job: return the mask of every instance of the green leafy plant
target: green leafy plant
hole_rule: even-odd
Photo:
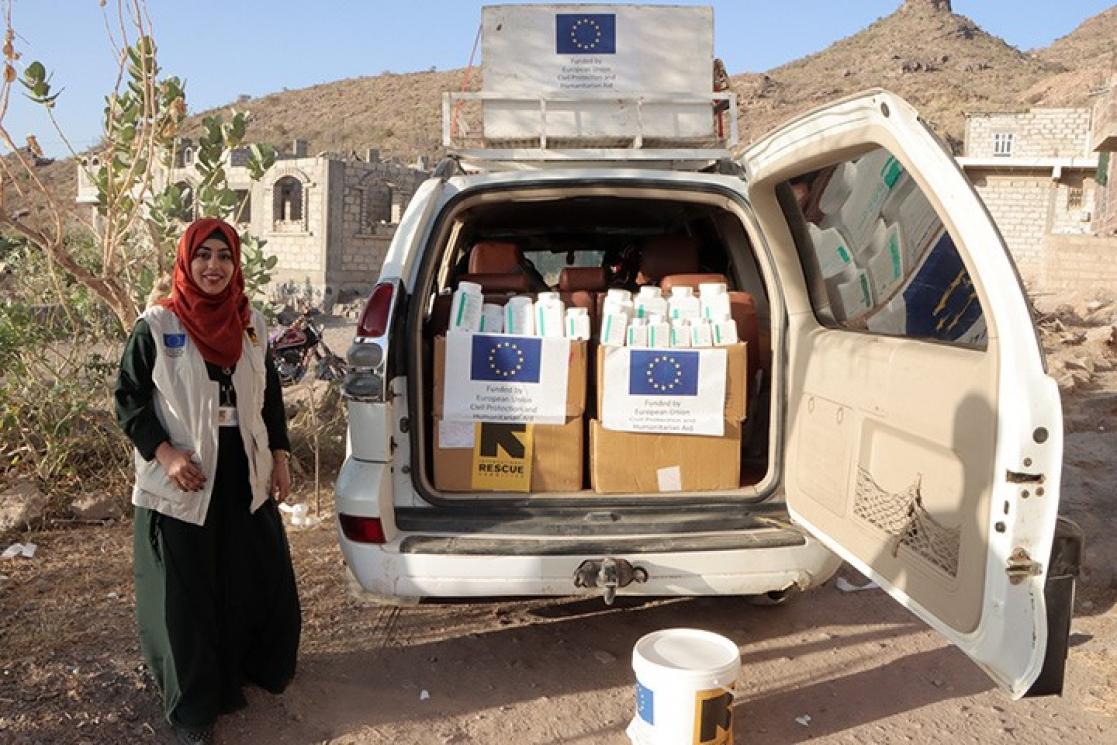
[[[96,189],[99,219],[86,222],[86,232],[95,237],[99,248],[95,262],[80,262],[70,250],[68,213],[42,183],[34,166],[41,153],[33,136],[29,136],[27,148],[18,148],[3,123],[12,86],[21,85],[24,95],[43,107],[61,139],[69,145],[53,114],[62,91],[54,88],[47,66],[40,61],[29,62],[17,77],[20,55],[15,46],[16,34],[12,24],[13,0],[2,0],[7,26],[3,50],[5,70],[0,90],[0,141],[14,151],[14,160],[0,159],[0,174],[22,194],[37,193],[47,205],[48,219],[33,222],[0,202],[0,228],[22,236],[50,258],[50,269],[59,268],[89,290],[114,313],[122,329],[129,329],[156,289],[164,287],[173,261],[175,243],[187,223],[199,215],[233,220],[241,199],[229,185],[227,166],[232,150],[247,148],[247,171],[257,181],[276,160],[274,147],[246,142],[250,121],[249,113],[232,110],[227,117],[215,115],[204,118],[194,168],[198,182],[187,187],[169,177],[177,162],[177,147],[187,111],[185,85],[179,77],[162,75],[145,0],[124,0],[114,6],[103,4],[112,46],[119,50],[117,84],[104,101],[102,145],[81,157],[70,147],[70,152],[82,160],[85,180]],[[274,264],[261,259],[252,267],[253,291],[268,281]]]

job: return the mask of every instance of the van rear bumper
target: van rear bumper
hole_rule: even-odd
[[[389,596],[438,597],[537,596],[597,595],[600,591],[574,587],[575,571],[583,561],[611,556],[647,570],[649,580],[620,588],[616,594],[636,596],[752,595],[782,590],[795,586],[803,590],[822,584],[836,572],[841,560],[812,538],[804,536],[793,545],[772,546],[770,541],[754,541],[759,535],[748,537],[735,548],[611,551],[604,541],[600,552],[585,550],[567,554],[555,545],[534,553],[523,552],[522,543],[516,551],[501,550],[498,544],[480,551],[465,537],[434,537],[403,534],[382,546],[352,542],[339,532],[339,541],[347,563],[359,584],[368,592]],[[643,538],[645,546],[656,546],[656,538]],[[705,538],[733,538],[730,533]]]

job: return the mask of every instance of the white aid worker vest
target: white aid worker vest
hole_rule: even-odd
[[[153,305],[141,316],[149,326],[157,348],[152,376],[155,388],[153,398],[156,414],[175,448],[194,452],[206,479],[202,491],[184,492],[171,482],[156,459],[148,461],[135,450],[136,483],[133,492],[133,504],[197,525],[203,525],[210,501],[217,467],[219,383],[210,379],[204,359],[177,316],[167,308]],[[273,461],[262,413],[266,380],[265,367],[267,328],[262,315],[253,309],[251,325],[244,333],[241,356],[232,375],[238,424],[246,452],[252,496],[249,511],[254,512],[267,501]]]

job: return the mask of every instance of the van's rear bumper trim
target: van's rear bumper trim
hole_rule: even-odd
[[[399,549],[400,554],[452,555],[496,555],[519,556],[545,555],[549,556],[622,554],[633,555],[651,553],[764,549],[801,546],[807,542],[802,533],[794,528],[784,529],[756,530],[745,533],[698,536],[652,536],[644,538],[632,538],[597,540],[575,539],[527,539],[523,538],[408,536],[401,541]]]

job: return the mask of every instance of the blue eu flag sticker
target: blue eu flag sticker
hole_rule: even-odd
[[[662,349],[648,350],[630,349],[629,394],[636,395],[694,396],[698,394],[698,376],[700,353],[692,351],[679,351]]]
[[[637,681],[636,686],[636,705],[637,715],[643,720],[649,724],[654,725],[654,692]]]
[[[556,54],[616,54],[616,14],[556,14]]]
[[[472,334],[470,379],[476,381],[490,381],[528,383],[540,383],[542,338],[507,337],[478,334]]]

